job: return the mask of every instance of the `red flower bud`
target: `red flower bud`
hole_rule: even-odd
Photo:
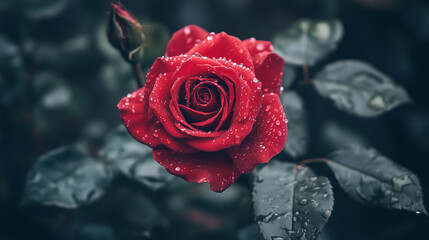
[[[143,56],[143,45],[145,36],[141,25],[131,13],[120,4],[111,3],[110,20],[107,27],[107,35],[110,42],[115,48],[119,50],[125,59],[130,62],[135,63],[141,60]]]

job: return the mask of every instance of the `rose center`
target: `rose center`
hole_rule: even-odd
[[[197,101],[202,104],[206,104],[210,102],[212,96],[210,90],[206,87],[200,87],[197,91]]]
[[[217,111],[221,108],[220,99],[220,95],[218,87],[211,82],[207,81],[202,81],[194,85],[191,91],[189,107],[195,110],[203,112],[210,112]]]
[[[211,74],[204,76],[193,76],[188,78],[184,81],[178,97],[178,108],[185,121],[180,121],[189,128],[194,130],[211,131],[217,131],[226,128],[230,124],[232,110],[234,103],[234,97],[233,93],[234,87],[234,83],[224,76],[220,77],[213,74]]]

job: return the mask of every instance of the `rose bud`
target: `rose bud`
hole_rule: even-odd
[[[143,57],[143,45],[145,36],[141,25],[131,13],[122,6],[111,2],[110,20],[107,27],[107,35],[110,42],[113,46],[119,50],[124,58],[131,63],[135,63],[140,61]]]
[[[224,191],[242,174],[250,173],[258,164],[266,163],[282,150],[286,142],[287,130],[286,116],[279,97],[284,66],[284,60],[273,52],[272,44],[267,41],[259,41],[252,38],[243,41],[224,32],[216,34],[210,33],[195,25],[189,25],[174,33],[167,46],[165,56],[157,59],[147,74],[145,86],[123,98],[118,105],[122,119],[129,133],[137,140],[153,148],[153,158],[171,173],[190,182],[209,182],[212,190],[218,192]]]

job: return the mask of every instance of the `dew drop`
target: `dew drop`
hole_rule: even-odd
[[[330,211],[326,211],[321,215],[326,219],[328,219],[330,216],[331,212]]]
[[[399,199],[395,197],[393,197],[390,199],[390,203],[393,204],[400,202],[399,201]]]
[[[271,240],[285,240],[285,238],[280,236],[275,236],[271,237]]]
[[[402,176],[404,177],[393,177],[392,180],[392,186],[395,191],[400,192],[401,192],[403,187],[412,183],[410,179],[409,179],[407,175]]]
[[[190,34],[191,30],[190,27],[186,27],[184,28],[184,32],[186,35]]]
[[[175,170],[176,171],[180,171],[182,169],[180,167],[176,167]]]
[[[307,228],[308,224],[307,222],[304,222],[300,225],[304,228]]]

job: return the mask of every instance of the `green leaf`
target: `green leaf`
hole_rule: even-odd
[[[423,204],[422,192],[419,180],[416,175],[407,169],[393,162],[373,149],[367,149],[357,146],[351,146],[335,152],[328,156],[328,166],[331,168],[344,191],[353,199],[359,202],[366,204],[380,206],[391,209],[396,209],[412,211],[418,213],[422,212],[428,214]]]
[[[405,89],[395,84],[390,78],[368,64],[359,61],[351,60],[346,60],[333,63],[327,66],[317,75],[313,81],[318,92],[323,96],[333,100],[336,107],[349,113],[364,117],[373,117],[388,111],[401,104],[411,101]]]
[[[308,134],[307,121],[307,116],[305,111],[304,104],[300,96],[294,91],[289,91],[281,94],[281,101],[285,111],[288,122],[288,138],[284,150],[285,152],[294,158],[300,157],[306,153],[307,149]]]
[[[256,220],[259,226],[261,232],[265,239],[269,240],[282,239],[288,239],[292,240],[299,239],[316,239],[322,230],[332,212],[334,201],[332,189],[329,180],[325,177],[317,177],[308,167],[298,167],[297,165],[289,163],[282,163],[273,159],[269,164],[262,168],[254,171],[253,188],[252,197]]]
[[[276,53],[278,53],[288,64],[301,65],[306,64],[311,66],[326,56],[332,51],[336,49],[337,43],[341,40],[343,33],[343,26],[339,20],[330,20],[318,21],[307,19],[303,19],[293,23],[293,24],[277,34],[273,38],[273,45]]]
[[[114,169],[125,175],[125,176],[142,184],[153,190],[157,190],[163,187],[175,178],[170,174],[160,165],[153,159],[151,148],[137,141],[129,135],[124,126],[122,124],[114,129],[107,137],[104,145],[101,151],[101,156],[105,158],[112,165]]]
[[[73,209],[90,203],[96,200],[103,195],[111,180],[111,176],[102,162],[99,162],[73,148],[60,148],[40,157],[28,174],[22,205],[28,205],[41,204]]]

